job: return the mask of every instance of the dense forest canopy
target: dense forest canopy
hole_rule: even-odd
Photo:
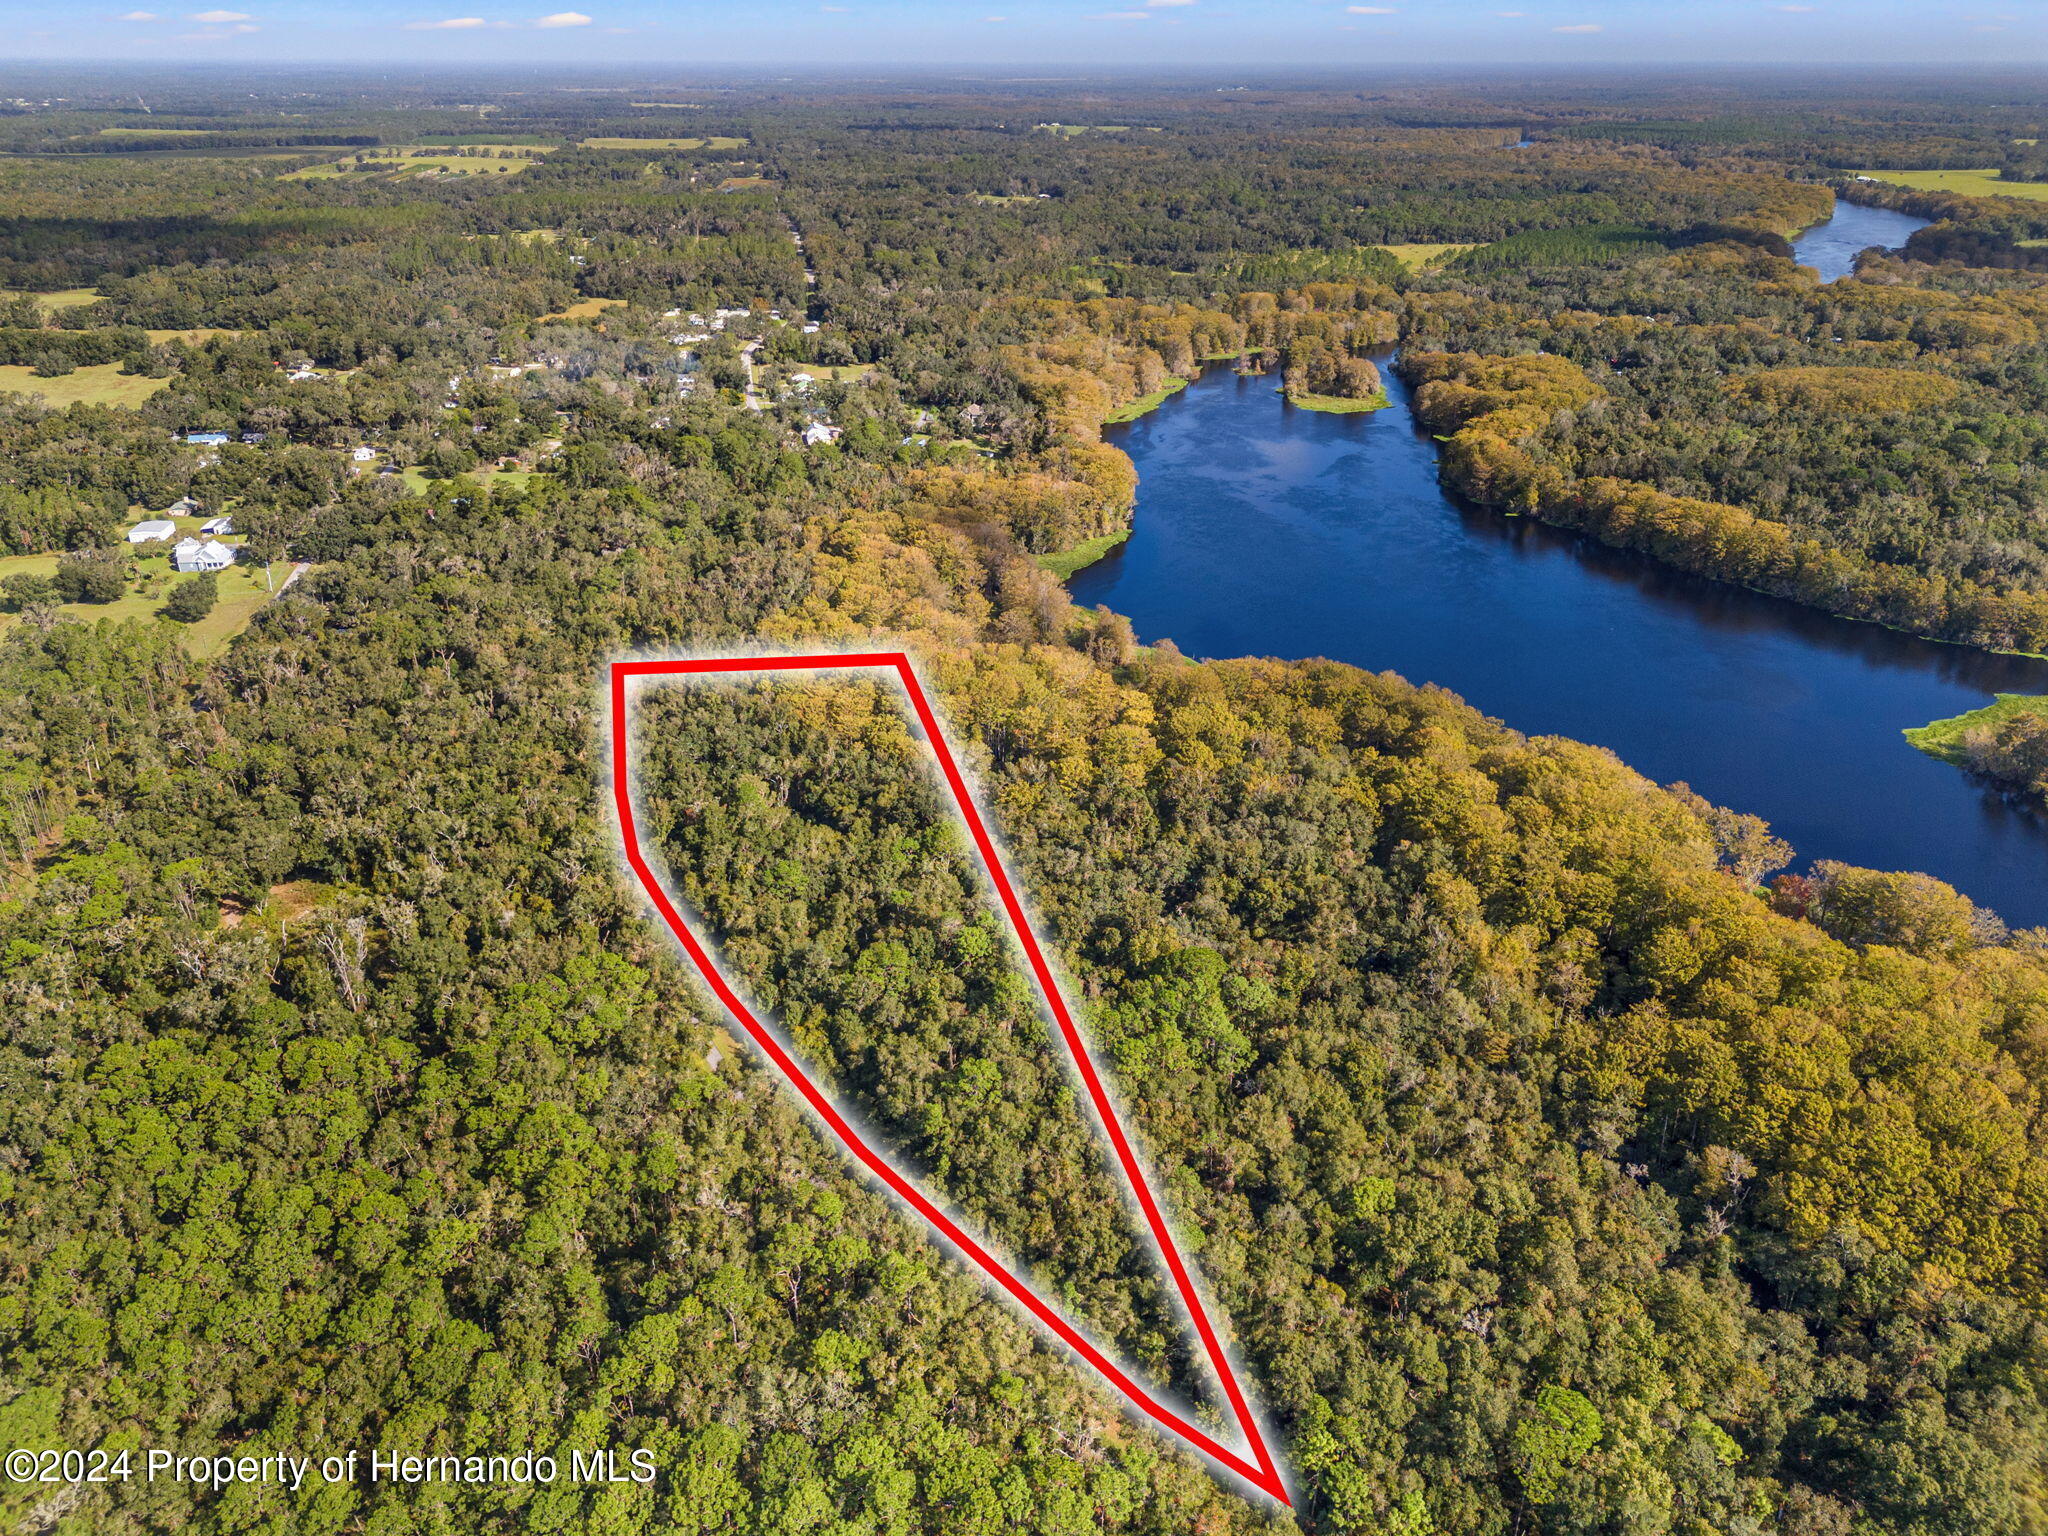
[[[1043,561],[1129,527],[1134,471],[1098,429],[1217,362],[1358,400],[1393,346],[1457,489],[1702,573],[1970,645],[2048,650],[2048,287],[2034,206],[1850,182],[1851,169],[1999,163],[2048,111],[2009,82],[1757,82],[1592,80],[852,84],[702,76],[670,88],[171,77],[138,109],[123,84],[49,73],[0,116],[0,535],[0,1420],[8,1446],[456,1454],[645,1448],[651,1484],[0,1487],[12,1524],[57,1532],[1334,1533],[1338,1536],[2038,1536],[2048,1529],[2048,942],[1917,873],[1809,865],[1754,818],[1406,681],[1325,662],[1192,661],[1070,601]],[[919,653],[1291,1470],[1295,1509],[1250,1497],[1133,1421],[850,1168],[695,991],[620,872],[603,806],[595,678],[623,652],[876,642]],[[662,857],[793,1039],[923,1175],[1149,1378],[1201,1399],[1207,1387],[892,705],[861,689],[756,687],[664,695],[639,740]],[[1928,237],[1824,286],[1784,245],[1842,195],[1919,203]],[[126,531],[145,517],[231,540],[232,564],[188,576]],[[2018,783],[2042,783],[2040,726],[2015,716],[1970,748]]]

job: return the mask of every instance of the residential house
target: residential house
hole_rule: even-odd
[[[235,532],[230,516],[222,515],[206,521],[200,527],[200,534],[210,538]]]
[[[214,538],[203,541],[187,537],[175,546],[172,553],[172,565],[179,572],[218,571],[234,564],[234,551]]]
[[[835,443],[842,434],[843,429],[837,426],[821,422],[813,422],[804,429],[803,440],[806,446],[816,446]]]
[[[354,447],[351,452],[351,459],[357,463],[366,463],[375,459],[378,450],[366,445]]]
[[[127,536],[128,542],[135,545],[168,539],[176,534],[176,524],[165,518],[154,518],[140,521],[129,529]]]
[[[194,497],[186,496],[178,499],[166,509],[165,516],[173,518],[197,516],[201,510],[201,505]]]
[[[217,446],[226,444],[229,440],[229,434],[224,431],[203,431],[187,433],[184,440],[189,445]]]

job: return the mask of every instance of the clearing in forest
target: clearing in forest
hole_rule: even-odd
[[[1473,243],[1401,243],[1381,246],[1408,270],[1418,270],[1438,263],[1448,258],[1478,247]]]
[[[1921,190],[1936,190],[1976,197],[2006,197],[2033,200],[2048,200],[2048,183],[2004,180],[1996,167],[1969,169],[1901,170],[1868,170],[1850,173],[1883,182]]]
[[[75,404],[95,404],[134,409],[170,383],[170,378],[123,373],[119,362],[80,366],[65,374],[43,377],[28,365],[0,365],[0,392],[42,396],[49,406],[60,409]]]
[[[285,583],[292,569],[290,562],[278,561],[268,570],[238,564],[216,573],[218,597],[214,607],[205,617],[190,623],[179,623],[159,617],[171,590],[198,578],[194,574],[170,572],[168,553],[141,558],[136,564],[147,574],[147,589],[132,590],[107,603],[58,603],[55,611],[64,618],[90,623],[105,620],[161,623],[175,633],[186,652],[201,659],[217,654],[252,621],[255,615]],[[55,553],[0,557],[0,580],[19,575],[51,577],[60,561]],[[0,613],[0,633],[19,622],[19,615]],[[197,520],[179,520],[183,532],[188,521],[195,527]]]
[[[633,150],[694,150],[698,149],[731,150],[745,147],[748,142],[745,138],[725,136],[689,137],[627,137],[603,136],[586,138],[579,142],[585,148]]]
[[[548,149],[531,145],[478,143],[465,146],[467,153],[450,146],[382,147],[360,151],[347,157],[287,173],[282,179],[313,180],[355,176],[384,179],[421,175],[497,176],[517,174],[545,156]]]
[[[44,310],[58,311],[95,303],[103,297],[95,288],[83,287],[63,290],[43,291],[0,289],[0,297],[11,300],[23,297],[33,298]]]

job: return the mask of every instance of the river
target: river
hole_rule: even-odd
[[[1445,686],[1515,728],[1601,744],[1659,783],[1683,779],[1713,801],[1763,816],[1808,859],[1932,872],[2017,925],[2048,924],[2048,817],[1908,745],[1900,730],[1980,706],[2000,691],[2048,693],[2048,663],[1937,644],[1698,578],[1538,523],[1460,506],[1437,483],[1435,442],[1412,423],[1405,386],[1383,366],[1395,410],[1337,416],[1288,407],[1267,380],[1215,369],[1142,419],[1104,434],[1134,458],[1140,478],[1134,534],[1122,548],[1070,580],[1074,599],[1129,615],[1141,640],[1170,637],[1191,656],[1325,656]],[[1836,277],[1862,246],[1900,241],[1916,221],[1849,205],[1796,243],[1801,259]]]
[[[1833,281],[1852,271],[1855,257],[1868,247],[1898,248],[1915,231],[1930,221],[1896,211],[1838,201],[1832,218],[1807,230],[1793,240],[1796,259],[1817,269],[1824,281]]]

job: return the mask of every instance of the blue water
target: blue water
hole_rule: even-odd
[[[1445,686],[1513,727],[1601,744],[1659,783],[1683,779],[1714,801],[1765,817],[1801,854],[1881,868],[1928,870],[2020,925],[2048,923],[2048,818],[1906,744],[1900,730],[1979,706],[2001,691],[2048,693],[2048,664],[1936,644],[1689,576],[1534,522],[1460,507],[1437,485],[1435,443],[1411,423],[1405,386],[1387,371],[1395,409],[1344,417],[1291,408],[1266,380],[1217,369],[1141,420],[1105,434],[1133,457],[1141,475],[1134,535],[1121,550],[1072,578],[1073,597],[1129,615],[1142,640],[1170,637],[1192,656],[1325,656]]]
[[[1794,242],[1795,256],[1802,263],[1817,268],[1824,281],[1832,281],[1852,271],[1855,257],[1868,247],[1898,248],[1916,231],[1930,221],[1890,210],[1838,201],[1833,217],[1801,234]]]

